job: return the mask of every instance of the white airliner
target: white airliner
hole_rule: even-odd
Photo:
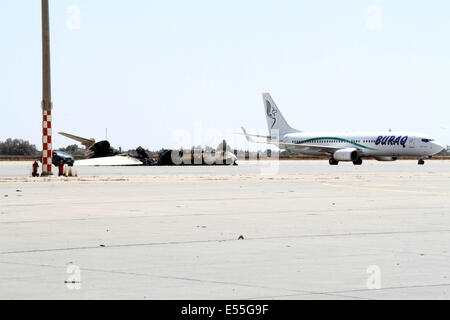
[[[336,165],[341,161],[352,161],[354,165],[361,165],[363,158],[374,158],[380,161],[394,161],[401,157],[418,157],[418,165],[423,165],[425,160],[441,151],[445,148],[428,135],[408,132],[396,132],[392,131],[376,132],[356,132],[352,133],[338,132],[302,132],[289,126],[274,102],[269,93],[263,93],[264,108],[270,136],[253,135],[248,133],[242,128],[247,140],[251,142],[271,144],[294,153],[313,156],[328,156],[330,165]],[[264,138],[266,141],[258,141],[251,138]]]

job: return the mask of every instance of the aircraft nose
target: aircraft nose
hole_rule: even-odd
[[[435,142],[433,144],[433,150],[435,154],[440,152],[445,149],[445,147],[439,143]]]

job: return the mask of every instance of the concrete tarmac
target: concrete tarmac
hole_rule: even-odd
[[[0,162],[0,299],[450,299],[450,161],[435,160],[418,167],[416,161],[379,162],[366,160],[362,166],[354,166],[349,162],[330,167],[326,161],[241,162],[238,167],[190,167],[76,168],[78,178],[29,178],[32,163]]]

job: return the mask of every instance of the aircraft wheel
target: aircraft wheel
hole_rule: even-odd
[[[354,165],[362,165],[362,159],[360,158],[354,161],[353,162]]]
[[[423,159],[419,159],[421,160],[418,160],[418,165],[424,165],[424,163],[425,163]]]
[[[336,160],[332,158],[333,159],[329,159],[329,164],[332,165],[338,165],[339,161],[336,161]]]

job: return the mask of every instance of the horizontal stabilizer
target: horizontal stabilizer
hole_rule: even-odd
[[[269,136],[259,135],[252,134],[248,134],[245,128],[241,127],[243,133],[234,133],[236,134],[245,136],[248,142],[255,143],[263,143],[268,144],[266,143],[271,143],[272,140],[278,140],[275,138],[273,138]],[[266,139],[266,141],[258,141],[254,139],[253,138],[253,137]]]

